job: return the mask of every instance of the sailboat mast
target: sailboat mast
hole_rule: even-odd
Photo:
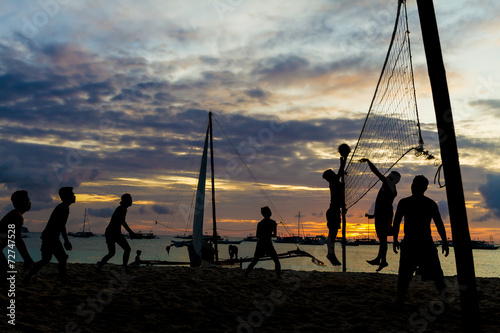
[[[83,233],[85,233],[85,229],[86,219],[87,209],[85,208],[84,214],[83,229]]]
[[[210,144],[210,150],[211,170],[211,174],[212,196],[212,203],[213,225],[213,239],[215,254],[215,261],[217,262],[219,261],[218,256],[218,244],[216,222],[216,218],[215,197],[214,174],[214,167],[213,146],[213,142],[212,119],[212,112],[209,112],[209,122]]]

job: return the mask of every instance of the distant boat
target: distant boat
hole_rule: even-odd
[[[147,233],[142,233],[142,231],[140,231],[136,233],[135,234],[133,238],[134,239],[157,239],[158,237],[151,231]],[[130,236],[128,235],[124,236],[127,238],[130,238]]]
[[[496,246],[494,243],[493,238],[494,237],[490,236],[490,241],[475,240],[471,240],[472,249],[478,249],[495,250],[499,248],[499,246]]]
[[[301,223],[300,216],[301,218],[300,211],[298,213],[298,223],[297,236],[293,235],[282,237],[283,236],[278,236],[275,241],[275,243],[286,243],[301,244],[301,242],[305,239],[301,236],[300,235]]]
[[[283,237],[279,236],[276,238],[275,243],[288,243],[299,244],[303,239],[303,238],[299,236],[295,236],[291,235],[293,236],[287,236]]]
[[[88,224],[87,217],[87,209],[85,209],[83,225],[82,231],[76,232],[72,232],[68,233],[68,235],[74,237],[87,238],[95,236],[93,232],[90,231],[90,225],[88,226],[89,231],[85,231],[86,227],[86,224]]]
[[[363,237],[365,238],[359,238],[355,240],[358,244],[359,245],[379,245],[379,243],[376,239],[372,239],[368,237]]]
[[[193,239],[193,235],[192,234],[188,235],[184,234],[185,235],[176,235],[175,238],[182,239]]]
[[[26,234],[29,233],[29,229],[26,227],[22,226],[21,228],[22,238],[27,238],[30,237]]]
[[[258,239],[255,235],[251,234],[249,235],[242,240],[245,242],[257,242],[258,240]]]
[[[240,244],[243,240],[236,241],[234,240],[229,240],[229,238],[228,237],[224,237],[219,240],[218,239],[218,244]]]
[[[324,245],[327,241],[327,237],[323,235],[317,235],[313,237],[311,236],[305,236],[301,242],[300,243],[300,244],[307,245]]]

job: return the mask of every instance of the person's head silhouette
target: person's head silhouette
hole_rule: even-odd
[[[127,193],[126,193],[121,196],[121,200],[120,205],[127,207],[130,207],[132,204],[133,203],[131,195]]]
[[[73,192],[73,187],[63,187],[59,189],[59,194],[60,198],[63,202],[68,203],[70,204],[75,202],[76,200],[76,198]]]
[[[264,218],[270,218],[272,215],[272,213],[269,207],[267,206],[261,208],[261,213]]]
[[[22,213],[23,213],[30,210],[31,208],[31,203],[28,194],[28,192],[24,190],[19,190],[14,192],[11,196],[11,200],[15,209]]]
[[[394,184],[398,184],[401,178],[401,177],[400,173],[396,171],[392,171],[387,177],[389,183]]]
[[[429,182],[427,178],[425,176],[421,175],[416,175],[411,186],[411,190],[413,195],[423,195],[424,193],[427,189]]]
[[[336,173],[331,169],[325,170],[322,176],[323,178],[324,179],[330,182],[331,181],[335,180],[336,176]]]

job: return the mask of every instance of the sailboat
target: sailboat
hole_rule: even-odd
[[[369,220],[375,218],[375,215],[365,214],[365,217],[367,217],[367,233],[366,237],[358,238],[355,242],[359,245],[379,245],[379,243],[376,239],[370,238],[370,224]]]
[[[171,241],[175,247],[188,246],[190,263],[190,267],[209,266],[220,267],[239,266],[243,263],[252,261],[253,257],[241,258],[237,260],[220,260],[219,255],[218,246],[221,242],[220,237],[217,232],[217,228],[214,171],[213,139],[212,120],[213,114],[209,111],[209,115],[208,127],[206,132],[195,198],[195,206],[194,211],[192,240],[176,241]],[[205,206],[205,197],[206,179],[208,159],[208,150],[210,150],[211,182],[212,204],[212,235],[208,237],[203,234],[203,225]],[[278,254],[279,259],[299,257],[310,257],[313,263],[319,265],[326,265],[308,253],[297,248],[297,250],[293,250]],[[168,261],[155,261],[151,260],[144,263],[151,265],[174,265],[178,264],[185,265],[186,262],[179,263]],[[270,257],[264,257],[259,260],[270,260]]]
[[[298,223],[297,236],[293,235],[294,234],[287,236],[278,236],[276,240],[275,239],[275,243],[291,243],[298,244],[302,243],[303,239],[300,235],[301,220],[300,219],[300,212],[299,210],[298,217]]]
[[[93,232],[90,231],[90,226],[88,227],[89,231],[85,231],[86,227],[87,222],[88,224],[87,217],[87,209],[85,208],[84,216],[83,225],[82,231],[76,232],[71,232],[67,234],[73,237],[87,238],[95,236]]]
[[[305,233],[303,229],[303,224],[301,224],[301,219],[300,210],[298,214],[299,226],[299,231],[301,226],[302,228],[302,232],[304,236],[300,244],[305,245],[322,245],[326,244],[327,240],[327,237],[323,235],[319,235],[313,236],[305,235]]]

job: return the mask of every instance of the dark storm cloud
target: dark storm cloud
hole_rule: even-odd
[[[484,200],[486,206],[496,218],[500,217],[500,174],[488,174],[486,177],[486,183],[478,186],[478,189],[482,196]]]
[[[255,89],[250,89],[243,92],[249,97],[261,100],[265,100],[272,94],[260,88],[253,88]]]
[[[171,214],[172,212],[168,207],[160,205],[154,205],[151,207],[154,212],[158,214]]]
[[[89,215],[97,217],[110,218],[112,215],[115,209],[111,207],[107,207],[109,208],[103,208],[99,209],[89,208],[88,211]]]

